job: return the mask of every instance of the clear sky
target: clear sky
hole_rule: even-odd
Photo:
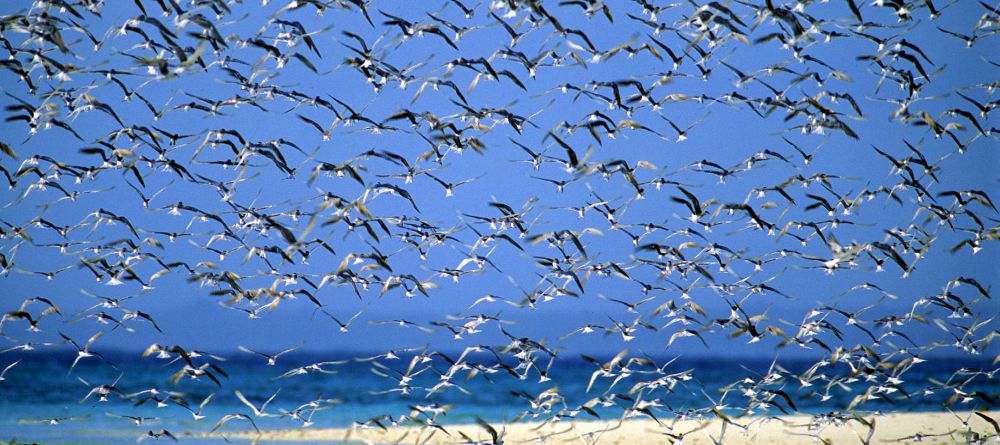
[[[59,331],[81,340],[104,328],[96,347],[140,349],[154,342],[224,352],[242,344],[260,350],[279,350],[302,343],[305,349],[328,351],[386,349],[427,344],[449,351],[473,344],[506,342],[494,323],[458,342],[440,326],[433,333],[370,322],[397,319],[462,323],[445,317],[486,314],[510,321],[507,330],[577,352],[614,353],[625,347],[660,354],[680,325],[651,311],[669,300],[685,303],[678,288],[693,285],[690,298],[708,312],[698,320],[729,317],[728,300],[744,299],[746,290],[726,297],[718,285],[763,282],[782,292],[749,295],[743,307],[791,334],[810,310],[830,304],[849,311],[880,302],[863,319],[909,313],[918,298],[939,293],[956,276],[974,277],[986,286],[995,284],[1000,262],[994,242],[983,242],[982,251],[948,250],[971,234],[930,223],[911,189],[899,192],[900,205],[882,195],[864,203],[833,229],[823,209],[806,209],[811,193],[831,200],[900,183],[901,177],[872,146],[899,158],[910,155],[906,141],[937,166],[937,180],[920,179],[933,195],[949,190],[982,189],[997,201],[997,136],[978,135],[966,120],[941,114],[952,107],[976,111],[956,90],[985,103],[991,99],[979,84],[997,81],[996,37],[985,38],[970,48],[936,28],[970,33],[985,9],[976,2],[954,2],[933,21],[921,7],[912,21],[897,23],[891,9],[863,5],[865,20],[895,25],[860,32],[916,45],[930,60],[920,59],[931,78],[910,103],[909,112],[965,125],[952,131],[969,146],[961,155],[948,137],[937,139],[929,128],[889,117],[907,95],[872,63],[858,58],[880,52],[872,40],[860,37],[844,1],[810,3],[806,11],[840,36],[804,43],[799,61],[779,41],[753,42],[779,27],[770,17],[754,27],[753,9],[732,2],[750,44],[731,38],[716,49],[701,41],[711,75],[702,79],[693,48],[669,81],[652,88],[653,80],[674,69],[666,53],[622,51],[595,64],[579,35],[553,33],[551,25],[525,34],[514,48],[532,57],[550,49],[563,56],[575,51],[586,63],[542,64],[533,79],[520,63],[496,55],[511,39],[482,3],[468,21],[451,2],[376,2],[368,8],[374,27],[358,12],[331,8],[319,16],[311,6],[281,12],[280,19],[302,23],[319,50],[276,44],[284,54],[301,54],[316,70],[292,56],[281,68],[261,48],[232,41],[219,55],[208,46],[201,57],[210,66],[163,79],[149,74],[130,56],[153,57],[137,32],[115,33],[119,27],[141,13],[131,1],[105,6],[102,17],[72,18],[104,43],[96,50],[84,34],[69,28],[61,32],[73,55],[48,50],[44,55],[77,67],[68,80],[45,79],[41,67],[28,74],[39,90],[32,96],[11,70],[0,70],[3,105],[51,103],[84,141],[57,127],[31,133],[23,121],[0,122],[0,136],[20,157],[3,157],[0,164],[14,174],[31,155],[43,155],[71,165],[100,165],[100,157],[79,152],[102,141],[151,159],[158,155],[145,141],[108,135],[122,126],[102,110],[75,112],[57,95],[43,99],[52,88],[68,89],[78,105],[83,93],[111,107],[125,123],[190,135],[163,155],[195,174],[218,182],[239,179],[231,200],[267,213],[315,211],[324,192],[355,200],[378,182],[404,187],[420,211],[400,197],[368,191],[367,209],[380,217],[419,216],[453,237],[429,250],[425,259],[396,236],[374,238],[341,222],[325,226],[333,209],[323,209],[308,237],[324,239],[336,254],[315,247],[306,265],[298,255],[292,265],[271,252],[267,257],[280,274],[301,274],[318,284],[323,275],[336,271],[348,253],[387,253],[393,271],[373,270],[380,277],[406,273],[437,285],[426,295],[407,296],[398,288],[381,295],[377,285],[357,297],[350,286],[330,284],[317,291],[304,284],[282,285],[266,263],[229,239],[211,243],[211,248],[237,249],[223,260],[203,247],[221,226],[187,211],[171,216],[168,207],[180,201],[236,224],[237,217],[211,184],[194,184],[181,175],[139,162],[148,209],[130,185],[139,186],[131,171],[108,169],[80,185],[65,176],[57,182],[70,192],[98,190],[69,201],[54,187],[26,192],[36,175],[0,195],[2,228],[19,227],[40,216],[57,225],[81,225],[70,233],[70,255],[45,245],[67,242],[50,229],[30,227],[31,242],[7,236],[0,250],[15,267],[0,278],[0,310],[15,311],[24,299],[42,295],[58,303],[64,315],[44,317],[38,333],[25,332],[26,322],[7,321],[2,333],[21,341],[57,341]],[[626,231],[639,235],[647,222],[663,226],[638,243],[697,243],[683,251],[692,256],[712,242],[748,258],[770,257],[783,248],[829,259],[831,248],[807,227],[777,234],[790,221],[816,221],[841,244],[894,241],[885,231],[917,224],[933,235],[932,247],[906,278],[890,259],[879,273],[870,259],[830,275],[796,254],[764,265],[759,273],[739,259],[725,272],[705,253],[716,287],[697,273],[657,281],[657,271],[634,260],[656,256],[636,249]],[[338,123],[327,140],[299,115],[328,126],[336,117],[330,110],[267,94],[215,114],[176,107],[205,98],[217,100],[249,95],[221,67],[227,66],[261,84],[345,104],[377,122],[403,109],[431,113],[446,121],[463,112],[455,92],[426,81],[452,80],[472,108],[497,108],[529,119],[521,131],[487,117],[462,135],[479,137],[486,149],[448,154],[441,164],[416,158],[429,150],[427,125],[414,130],[405,119],[385,123],[398,129],[372,133],[365,122]],[[341,321],[362,312],[345,334],[304,295],[251,319],[211,293],[227,286],[191,282],[182,266],[157,279],[148,291],[132,280],[113,287],[79,265],[82,258],[120,259],[107,247],[98,254],[83,249],[120,240],[157,239],[162,247],[143,244],[140,250],[169,261],[209,262],[240,275],[245,288],[307,289]],[[596,141],[586,129],[555,133],[589,163],[627,161],[639,183],[660,178],[678,182],[704,202],[744,203],[753,188],[777,185],[796,175],[831,174],[830,188],[789,186],[795,206],[774,192],[747,200],[763,219],[778,225],[776,233],[753,229],[739,211],[691,223],[677,186],[645,184],[643,200],[622,174],[578,176],[560,192],[539,177],[560,181],[575,178],[554,162],[535,171],[512,140],[552,157],[566,158],[566,151],[546,134],[563,121],[576,125],[594,112],[639,123],[657,132],[623,128]],[[520,308],[497,302],[469,306],[487,293],[520,302],[524,291],[550,288],[537,258],[561,255],[544,241],[533,245],[528,237],[548,231],[597,229],[580,237],[587,255],[579,264],[624,264],[631,279],[589,273],[581,291],[564,279],[555,282],[579,294]],[[566,29],[582,29],[598,50],[652,44],[650,28],[626,15],[643,16],[637,2],[609,1],[614,23],[599,13],[585,18],[578,6],[546,6]],[[748,104],[722,99],[726,95],[755,98],[773,96],[763,81],[796,100],[826,91],[850,95],[863,111],[859,116],[847,100],[822,99],[856,133],[801,134],[804,115],[789,118],[783,108],[763,117]],[[454,282],[434,271],[458,266],[481,233],[492,231],[469,215],[497,217],[494,201],[519,209],[527,202],[528,238],[507,229],[524,251],[502,241],[474,250],[496,264]],[[202,10],[223,36],[274,42],[280,27],[267,21],[286,5],[245,2],[218,20]],[[657,99],[676,93],[710,100],[666,101],[658,110],[639,102],[631,114],[585,95],[558,91],[564,83],[610,97],[613,90],[587,83],[637,80]],[[209,132],[229,128],[249,142],[290,141],[279,149],[295,173],[289,176],[264,155],[247,158],[244,169],[210,163],[234,158],[228,146],[205,141],[238,139]],[[710,350],[693,338],[677,340],[669,353],[772,354],[774,336],[752,346],[717,326],[705,334]],[[360,35],[379,59],[415,77],[406,87],[391,79],[378,93],[360,71],[344,63],[360,45],[344,32]],[[657,333],[640,328],[634,341],[624,343],[620,334],[560,337],[588,323],[606,327],[638,317],[611,298],[635,303],[645,298],[638,280],[660,286],[640,308],[644,320],[662,329]],[[164,332],[135,320],[125,322],[132,332],[99,325],[83,311],[100,302],[84,292],[115,298],[134,296],[121,305],[150,314]],[[399,28],[383,24],[389,14],[433,24],[429,14],[474,28],[450,45],[433,33],[401,40]],[[402,167],[379,157],[354,158],[370,150],[392,152],[447,182],[475,178],[446,197],[444,188],[425,173],[405,184]],[[765,149],[778,154],[722,181],[691,166],[700,159],[731,167]],[[506,78],[477,80],[474,70],[446,65],[458,58],[488,58],[496,70],[509,70],[527,89]],[[339,163],[352,159],[364,182],[322,174],[308,181],[317,162]],[[621,231],[593,210],[580,219],[569,208],[599,201],[620,210]],[[934,317],[966,325],[997,316],[995,299],[978,302],[970,319],[944,319],[948,312],[933,308]],[[951,340],[936,324],[908,323],[906,332],[916,341]],[[287,247],[277,230],[259,233],[234,228],[250,245]],[[126,216],[140,233],[136,239],[123,224],[93,224],[98,208]],[[669,30],[655,37],[680,55],[690,45]],[[686,3],[660,13],[659,22],[667,24],[693,13]],[[998,214],[985,206],[969,204],[986,226],[996,226]],[[310,218],[284,215],[278,221],[300,235]],[[95,69],[131,71],[113,76],[136,95],[125,101],[123,90]],[[144,280],[163,268],[146,258],[133,267]],[[849,289],[869,281],[898,297],[882,300],[879,292]],[[183,46],[198,47],[192,22],[178,36]],[[28,2],[5,2],[0,9],[5,16],[26,11]],[[781,70],[761,72],[769,66],[819,74],[824,84]],[[137,95],[166,111],[157,121]],[[4,37],[18,47],[27,36],[5,30]],[[153,40],[163,41],[154,25],[138,24]],[[813,154],[809,164],[782,137]],[[681,142],[667,120],[690,130]],[[953,292],[973,301],[976,293],[967,285]],[[969,216],[957,216],[955,228],[972,228]],[[728,65],[757,78],[744,84]],[[522,11],[505,21],[515,27],[528,16]],[[843,345],[866,341],[852,329]],[[915,73],[914,65],[899,58],[892,65]],[[985,127],[997,126],[995,113],[978,120]],[[163,20],[155,3],[143,2],[151,15]],[[622,98],[637,94],[634,86],[622,85]],[[701,232],[705,239],[677,233],[687,228]],[[51,280],[36,273],[66,269]],[[704,221],[730,222],[705,230]],[[954,199],[943,196],[937,203],[950,208]],[[804,353],[793,345],[781,354]],[[185,234],[172,242],[167,233]],[[566,252],[581,257],[569,243]],[[804,245],[789,234],[808,238]]]

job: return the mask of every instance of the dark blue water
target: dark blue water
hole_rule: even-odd
[[[216,372],[220,385],[206,378],[168,381],[183,364],[154,358],[137,359],[140,354],[104,354],[114,367],[95,357],[82,360],[71,373],[67,373],[75,355],[4,353],[2,366],[20,360],[0,384],[0,439],[44,443],[131,443],[148,431],[166,429],[179,437],[210,430],[226,413],[250,414],[260,429],[303,428],[303,421],[286,414],[317,399],[322,409],[302,416],[313,423],[308,427],[345,427],[383,414],[396,418],[411,413],[413,406],[452,406],[436,420],[443,424],[472,422],[477,415],[492,421],[548,418],[565,406],[571,409],[595,397],[613,393],[658,400],[664,405],[654,412],[669,419],[677,413],[723,404],[732,415],[743,414],[748,401],[744,390],[764,380],[769,373],[776,379],[758,388],[783,391],[791,397],[795,409],[780,398],[777,405],[754,410],[753,414],[818,413],[846,409],[854,397],[871,386],[885,382],[884,374],[866,382],[864,370],[856,374],[859,380],[846,386],[831,385],[821,377],[805,387],[798,378],[816,361],[804,358],[783,361],[775,368],[770,360],[677,359],[664,367],[669,358],[653,359],[661,371],[641,364],[632,365],[633,374],[610,387],[612,379],[597,377],[589,392],[585,390],[597,366],[578,358],[565,357],[555,361],[548,373],[550,381],[540,383],[538,371],[529,371],[524,381],[502,370],[485,378],[479,373],[466,381],[467,371],[459,371],[451,381],[458,386],[428,395],[450,364],[440,357],[414,367],[428,370],[414,375],[408,395],[401,392],[398,380],[378,375],[407,372],[412,356],[363,362],[353,360],[325,367],[333,374],[310,373],[278,379],[286,371],[315,362],[345,360],[334,354],[293,354],[281,357],[275,367],[242,355],[216,362],[228,378]],[[993,376],[962,371],[995,369],[988,360],[934,358],[895,375],[902,381],[899,390],[857,407],[866,411],[935,411],[944,409],[969,410],[987,403],[984,398],[954,399],[955,391],[938,387],[944,382],[971,379],[961,390],[994,398],[1000,396],[1000,386]],[[195,420],[190,411],[171,401],[159,408],[153,399],[137,405],[154,387],[162,400],[171,394],[186,401],[194,411],[209,394],[215,394],[203,411],[204,419]],[[531,408],[529,399],[553,387],[565,398],[549,411]],[[691,377],[669,386],[635,391],[634,384],[678,372]],[[281,389],[265,411],[276,416],[257,416],[233,394],[236,389],[257,406]],[[851,376],[851,367],[840,364],[823,367],[813,375]],[[619,416],[630,402],[619,398],[620,406],[594,407],[604,419]],[[112,384],[116,389],[102,402],[96,394],[84,400],[93,385]],[[221,427],[221,431],[253,431],[248,421],[234,420]],[[468,363],[493,364],[492,356],[474,354],[466,357]],[[146,417],[140,426],[122,415]],[[193,439],[197,442],[221,443],[221,439]],[[593,418],[591,414],[580,413],[577,418]]]

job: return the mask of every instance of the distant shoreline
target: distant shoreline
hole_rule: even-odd
[[[821,423],[815,421],[818,417],[805,415],[739,417],[725,428],[723,443],[736,445],[758,443],[778,444],[855,443],[952,443],[967,442],[970,436],[982,437],[1000,433],[985,419],[971,411],[956,412],[895,413],[859,415],[844,421]],[[494,425],[497,429],[504,428],[504,444],[540,443],[553,444],[566,443],[632,445],[683,443],[687,445],[712,444],[718,441],[723,430],[723,421],[713,416],[700,420],[681,420],[661,419],[661,425],[649,418],[605,421],[595,420],[565,420],[543,424],[539,422],[521,422],[504,426]],[[409,426],[388,426],[385,430],[378,428],[289,429],[242,432],[188,433],[187,437],[219,437],[287,441],[343,440],[370,443],[416,443],[439,444],[470,443],[469,439],[488,445],[493,442],[484,428],[475,424],[446,425],[447,434],[437,428]],[[1000,420],[1000,411],[981,412],[994,420]],[[869,425],[875,425],[869,442]]]

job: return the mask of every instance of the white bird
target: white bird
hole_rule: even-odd
[[[242,345],[238,346],[238,349],[244,352],[259,355],[267,359],[267,365],[272,366],[276,365],[276,360],[281,356],[297,349],[303,345],[300,344],[296,346],[277,353],[272,355],[252,350]]]
[[[244,404],[251,408],[253,412],[256,417],[272,417],[277,416],[274,414],[266,413],[265,410],[268,404],[281,392],[280,388],[258,408],[254,404],[247,400],[245,396],[238,390],[234,390],[236,397]]]
[[[0,381],[4,381],[5,380],[5,376],[8,371],[15,366],[22,360],[18,359],[6,367],[4,368],[2,372],[0,372]]]

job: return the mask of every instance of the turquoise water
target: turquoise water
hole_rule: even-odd
[[[534,395],[556,386],[570,408],[605,393],[611,380],[597,378],[589,393],[585,389],[596,366],[581,360],[568,358],[549,369],[550,382],[539,383],[537,373],[522,381],[504,372],[490,375],[492,382],[478,376],[466,381],[464,372],[452,380],[468,393],[454,389],[431,395],[418,387],[430,387],[440,379],[435,370],[449,367],[441,358],[428,363],[432,368],[414,377],[410,394],[392,391],[399,388],[397,382],[376,373],[406,372],[410,361],[406,355],[397,360],[377,360],[384,368],[369,362],[352,361],[327,367],[336,374],[309,374],[276,379],[290,369],[316,362],[338,360],[340,356],[300,354],[281,357],[274,367],[238,356],[219,363],[228,377],[219,376],[221,387],[207,379],[167,381],[181,365],[151,358],[137,360],[138,354],[107,357],[117,367],[113,368],[98,358],[83,359],[70,374],[66,373],[75,355],[35,354],[16,356],[4,354],[4,365],[21,359],[0,384],[0,439],[31,443],[54,444],[101,444],[133,443],[146,432],[166,429],[186,443],[224,443],[221,438],[205,439],[190,435],[208,431],[226,414],[244,413],[252,417],[260,429],[303,428],[302,421],[280,415],[313,400],[326,400],[321,405],[329,407],[311,414],[312,428],[343,427],[381,415],[401,416],[410,413],[412,405],[455,405],[436,420],[442,424],[473,422],[477,414],[491,421],[509,421],[526,412],[525,419],[533,418],[526,394]],[[666,405],[656,411],[661,417],[672,418],[674,413],[711,406],[708,395],[717,401],[726,386],[745,380],[758,382],[769,369],[771,361],[680,359],[663,369],[667,374],[691,370],[692,379],[677,384],[671,392],[663,388],[656,395]],[[888,400],[876,399],[862,406],[864,410],[903,411],[942,411],[952,392],[942,389],[926,395],[922,390],[948,380],[959,369],[990,369],[989,360],[936,359],[915,366],[902,376],[902,390],[891,395]],[[789,393],[797,410],[785,405],[787,412],[819,413],[845,409],[857,392],[871,385],[862,381],[849,391],[837,386],[829,391],[830,398],[824,401],[812,391],[826,392],[824,381],[805,387],[790,375],[803,372],[816,361],[805,359],[781,362],[787,373],[770,387]],[[153,388],[175,392],[195,409],[208,394],[215,394],[202,413],[206,418],[196,421],[188,410],[171,402],[160,408],[152,401],[135,405],[143,396],[133,394]],[[1000,386],[993,376],[978,375],[963,390],[967,392],[979,391],[994,398],[1000,395]],[[265,411],[277,417],[258,417],[233,394],[236,389],[257,406],[281,389]],[[116,383],[115,387],[130,399],[112,393],[104,403],[95,395],[83,400],[93,385]],[[747,399],[735,388],[720,402],[731,407],[732,414],[739,414]],[[651,377],[638,374],[618,382],[612,392],[626,393],[634,383]],[[234,420],[221,427],[220,431],[253,431],[248,421]],[[622,415],[622,407],[596,408],[603,419]],[[845,366],[827,367],[827,375],[841,375],[851,371]],[[951,405],[954,410],[973,409],[979,400]],[[146,417],[141,426],[119,415]],[[56,425],[45,421],[52,418],[62,419]],[[777,407],[765,414],[783,414]],[[475,364],[474,355],[466,359]],[[540,413],[540,419],[552,413]],[[662,365],[669,360],[655,360]]]

